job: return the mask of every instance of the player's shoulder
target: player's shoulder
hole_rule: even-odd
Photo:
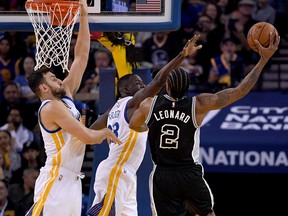
[[[48,113],[55,113],[59,112],[60,108],[63,106],[63,102],[62,104],[61,100],[58,100],[55,99],[47,101],[43,107],[42,106],[41,112]]]

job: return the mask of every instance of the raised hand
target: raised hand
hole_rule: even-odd
[[[195,35],[190,39],[188,40],[184,48],[183,47],[182,55],[185,57],[191,55],[197,51],[198,50],[202,48],[202,45],[200,45],[196,46],[196,43],[200,36],[201,35]]]
[[[80,15],[83,16],[87,16],[88,12],[88,8],[86,0],[79,0],[80,10]]]

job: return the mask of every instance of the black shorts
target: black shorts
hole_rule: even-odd
[[[196,213],[200,215],[206,215],[212,211],[214,203],[213,196],[209,187],[207,183],[203,177],[203,172],[202,165],[198,164],[196,165],[191,165],[183,167],[177,167],[173,168],[165,167],[157,167],[153,176],[153,197],[155,206],[158,216],[182,216],[189,215],[189,213]]]

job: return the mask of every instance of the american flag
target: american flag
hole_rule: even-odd
[[[161,10],[161,0],[136,0],[136,11],[139,12],[160,12]]]

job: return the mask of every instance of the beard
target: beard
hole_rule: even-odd
[[[66,93],[65,89],[61,87],[62,88],[54,89],[52,87],[51,92],[52,93],[54,97],[61,99],[66,95]]]
[[[13,124],[15,128],[18,128],[21,124],[21,122],[15,122],[14,120]]]

